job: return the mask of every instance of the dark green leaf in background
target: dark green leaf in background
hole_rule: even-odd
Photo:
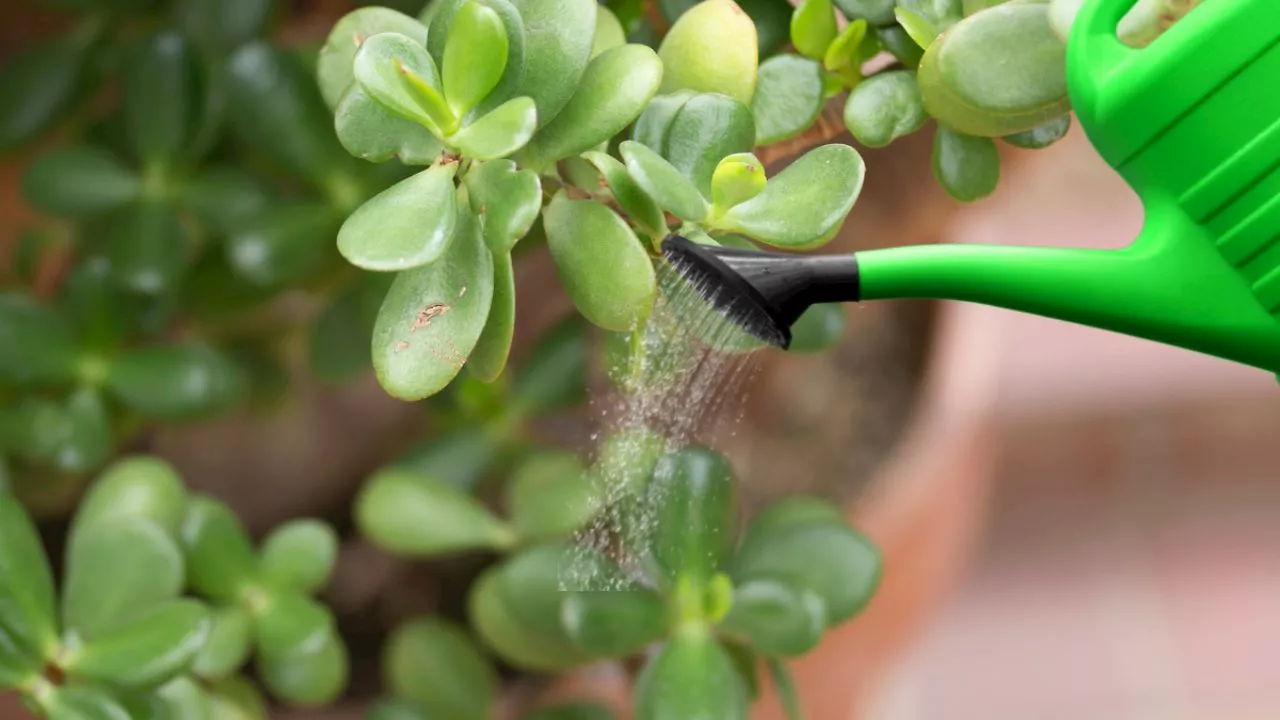
[[[424,617],[409,622],[394,630],[383,649],[382,673],[386,687],[397,696],[414,701],[431,716],[459,720],[484,720],[490,716],[499,690],[499,676],[465,629],[449,621],[433,617]]]
[[[135,349],[118,358],[111,367],[107,380],[108,389],[123,403],[145,416],[174,420],[200,419],[222,412],[237,403],[244,386],[244,380],[238,367],[227,357],[212,347],[202,344],[179,344]]]
[[[72,380],[77,372],[78,350],[71,327],[64,316],[52,308],[39,304],[28,296],[15,293],[0,294],[0,380],[21,385],[42,385],[63,383]]]
[[[27,169],[23,177],[23,192],[32,206],[39,210],[58,216],[75,217],[99,213],[119,207],[136,198],[140,190],[139,177],[109,151],[100,147],[84,145],[66,145],[49,151],[36,158]]]

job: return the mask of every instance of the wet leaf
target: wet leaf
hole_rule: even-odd
[[[459,225],[446,251],[431,264],[398,274],[380,308],[372,340],[373,364],[382,387],[394,397],[407,401],[420,400],[446,387],[460,371],[481,335],[490,310],[493,292],[493,257],[482,241],[478,224],[468,208],[459,209]]]
[[[188,668],[208,636],[210,626],[208,610],[202,603],[181,599],[154,606],[131,620],[93,638],[80,647],[73,645],[63,667],[72,677],[132,688],[149,688],[164,684]]]
[[[895,7],[895,0],[835,0],[835,4],[846,17],[852,19],[864,19],[872,25],[885,25],[895,21],[894,11]]]
[[[839,31],[834,9],[830,0],[802,0],[792,18],[791,25],[791,41],[800,54],[818,60],[822,60],[832,42],[836,40]]]
[[[656,238],[664,237],[668,231],[665,215],[661,207],[632,179],[625,166],[619,161],[606,153],[592,151],[582,155],[603,177],[618,204],[631,220],[637,223],[641,230]]]
[[[86,641],[98,639],[108,632],[143,615],[157,605],[177,598],[183,586],[183,559],[176,543],[161,527],[144,518],[118,518],[97,523],[73,535],[66,554],[66,578],[62,596],[62,616],[64,629],[78,632]]]
[[[797,136],[813,124],[819,115],[825,101],[822,67],[818,62],[798,55],[781,54],[766,61],[760,65],[756,91],[751,108],[756,128],[755,145],[768,145]]]
[[[835,346],[841,339],[848,324],[848,316],[839,304],[814,304],[804,312],[800,316],[792,326],[792,341],[787,352],[804,353],[820,352]]]
[[[637,588],[624,590],[583,591],[570,593],[564,600],[564,624],[575,643],[593,656],[603,658],[623,658],[634,654],[666,636],[669,630],[666,604],[658,594],[648,589]]]
[[[395,159],[407,165],[429,165],[439,157],[443,149],[442,141],[426,127],[394,113],[376,101],[359,84],[353,84],[341,98],[334,112],[334,124],[339,141],[350,154],[371,162],[379,163]]]
[[[330,108],[337,108],[354,83],[353,64],[357,51],[364,40],[380,33],[391,32],[405,36],[425,47],[428,29],[416,19],[387,7],[369,6],[355,9],[343,16],[333,27],[318,54],[317,74],[322,95]]]
[[[597,9],[596,26],[591,53],[592,58],[610,49],[626,44],[627,40],[626,32],[617,17],[608,7],[602,5]]]
[[[135,157],[145,166],[170,164],[186,150],[203,112],[201,87],[194,52],[179,33],[169,31],[151,35],[125,57],[121,72],[121,107],[127,139]]]
[[[664,456],[656,465],[649,492],[656,509],[653,532],[653,556],[669,581],[674,584],[678,578],[686,578],[698,585],[709,582],[725,558],[732,544],[736,508],[732,485],[733,473],[728,461],[709,448],[690,446]]]
[[[526,165],[534,168],[547,166],[563,158],[580,154],[617,135],[637,118],[656,93],[663,76],[663,64],[652,50],[642,45],[629,44],[607,51],[591,60],[572,98],[556,118],[543,127],[526,149]]]
[[[545,127],[560,114],[581,83],[591,55],[598,3],[594,0],[518,0],[514,4],[523,20],[526,31],[524,71],[519,93],[533,98],[536,104],[539,127]],[[576,153],[566,151],[565,156]]]
[[[192,672],[203,679],[220,679],[236,672],[247,662],[252,646],[253,620],[246,611],[237,605],[229,605],[217,609],[212,613],[209,635],[197,654],[192,665]]]
[[[396,554],[419,556],[438,555],[473,549],[506,547],[512,539],[510,529],[475,499],[451,485],[399,468],[388,468],[378,472],[366,483],[356,502],[355,514],[357,523],[363,533],[381,548]]]
[[[329,639],[337,633],[333,616],[328,609],[314,600],[299,593],[287,591],[265,592],[260,598],[261,605],[255,613],[258,658],[276,661],[287,661],[300,654],[311,654],[320,652]]]
[[[727,96],[710,93],[701,93],[688,100],[675,116],[668,131],[665,149],[661,154],[686,177],[690,179],[705,198],[711,196],[711,179],[717,165],[724,158],[734,154],[749,152],[755,144],[756,131],[752,113],[747,106]]]
[[[763,191],[766,186],[767,180],[762,162],[750,153],[738,153],[725,157],[716,167],[712,176],[711,189],[715,208],[719,211],[726,210],[753,198]]]
[[[135,173],[109,151],[99,147],[83,145],[66,145],[39,155],[30,165],[23,176],[23,193],[34,208],[56,216],[77,217],[99,213],[119,207],[135,199],[140,191],[139,180]]]
[[[370,370],[372,365],[369,343],[379,308],[395,276],[390,273],[364,273],[347,287],[319,316],[310,334],[309,351],[312,371],[323,381],[332,384],[346,384]]]
[[[71,327],[64,316],[52,308],[39,304],[28,296],[16,293],[0,293],[0,380],[21,385],[46,385],[66,383],[74,379],[77,371],[78,349]]]
[[[449,137],[449,143],[457,148],[463,155],[479,160],[492,160],[509,156],[522,148],[529,142],[537,128],[536,106],[530,97],[519,97],[508,101]]]
[[[983,199],[992,193],[998,185],[1000,173],[1000,160],[997,148],[990,138],[969,136],[951,129],[939,123],[936,130],[933,151],[933,173],[940,185],[957,201],[969,203]]]
[[[659,155],[665,151],[668,135],[671,125],[679,111],[696,93],[686,89],[669,94],[662,94],[654,97],[634,123],[631,136],[631,140],[648,147]]]
[[[844,123],[858,141],[869,147],[883,147],[922,128],[929,118],[922,101],[914,72],[903,70],[880,73],[862,82],[850,92],[844,108]]]
[[[658,53],[665,69],[660,92],[666,94],[681,90],[723,93],[745,104],[750,104],[754,93],[758,62],[758,40],[755,26],[750,17],[732,0],[704,0],[680,16],[663,39]]]
[[[422,171],[390,187],[367,201],[346,219],[338,232],[337,245],[342,256],[357,267],[378,272],[408,270],[422,267],[441,259],[454,238],[459,214],[455,201],[456,195],[453,179],[458,166],[454,163],[444,163]],[[465,238],[459,237],[459,241],[465,246]]]
[[[112,365],[106,382],[109,390],[125,405],[147,417],[175,420],[189,420],[209,417],[229,409],[238,402],[244,386],[244,379],[238,367],[227,357],[211,347],[201,344],[177,344],[173,345],[139,348],[121,356]]]
[[[729,657],[710,634],[704,631],[690,630],[676,635],[655,655],[649,659],[636,681],[636,720],[682,720],[686,718],[704,718],[708,720],[727,720],[748,716],[748,704],[745,687]]]
[[[130,714],[107,691],[91,686],[72,685],[58,687],[42,702],[44,711],[51,720],[131,720]]]
[[[506,30],[498,13],[480,1],[466,3],[460,6],[450,25],[443,56],[442,73],[442,86],[446,100],[456,116],[462,117],[488,95],[495,88],[507,65],[509,45]]]
[[[353,73],[357,81],[371,97],[395,113],[426,126],[438,135],[448,135],[456,130],[458,119],[448,107],[441,93],[441,82],[436,65],[424,47],[407,36],[388,31],[366,39],[355,55]]]
[[[804,654],[816,647],[826,626],[825,605],[818,595],[806,589],[794,589],[780,582],[769,580],[756,580],[735,588],[732,608],[719,627],[723,631],[748,640],[752,648],[768,656],[794,657]]]
[[[639,187],[660,205],[682,219],[692,222],[704,220],[711,208],[696,186],[669,162],[647,147],[633,141],[624,141],[619,148],[629,173]]]
[[[55,615],[55,593],[51,569],[36,527],[19,501],[10,494],[0,492],[0,637],[4,642],[3,658],[5,666],[14,666],[21,671],[39,668],[46,654],[56,648],[58,627]]]
[[[314,593],[327,584],[334,568],[338,550],[338,536],[331,526],[319,520],[305,518],[290,521],[277,527],[264,539],[260,553],[259,570],[262,577],[273,585],[307,594]]]
[[[541,210],[542,192],[540,179],[536,173],[518,168],[511,160],[496,160],[475,166],[464,178],[472,211],[481,221],[485,243],[495,255],[509,253],[519,239],[523,238],[531,229]]]
[[[515,417],[529,417],[576,406],[586,399],[587,340],[585,323],[579,317],[571,316],[542,334],[517,372],[512,384],[508,412]]]
[[[318,649],[285,656],[267,655],[261,658],[259,666],[264,684],[273,695],[284,700],[294,707],[313,708],[331,704],[341,695],[347,686],[350,662],[347,649],[337,633],[332,631]]]
[[[764,191],[754,198],[731,209],[717,222],[720,226],[776,246],[792,249],[815,248],[830,240],[849,213],[861,190],[865,173],[865,165],[856,150],[844,144],[829,144],[811,150],[770,180]]]
[[[600,327],[612,330],[627,330],[635,327],[651,313],[656,292],[656,279],[651,261],[629,226],[615,213],[603,204],[590,200],[569,200],[561,193],[548,205],[543,217],[550,251],[559,277],[567,293],[583,316]]]
[[[240,521],[226,504],[209,496],[197,495],[189,503],[181,530],[181,542],[187,570],[187,583],[194,591],[215,601],[226,603],[237,602],[254,577],[257,561],[253,548]]]
[[[586,475],[586,470],[576,455],[566,452],[544,452],[529,457],[516,469],[507,486],[506,505],[512,525],[518,534],[526,540],[551,539],[569,534],[581,527],[595,512],[593,492]]]
[[[318,202],[286,202],[278,204],[246,223],[226,239],[227,264],[241,277],[253,284],[268,287],[296,284],[322,268],[331,255],[332,242],[339,220],[328,205]]]
[[[1065,137],[1071,126],[1071,114],[1064,114],[1058,118],[1026,131],[1009,135],[1003,138],[1008,144],[1024,149],[1042,149],[1051,145]]]
[[[415,702],[432,717],[436,716],[458,720],[483,720],[491,715],[499,690],[499,675],[464,628],[441,618],[423,617],[401,625],[389,637],[383,651],[382,663],[384,684],[394,695]]]
[[[512,261],[509,253],[494,255],[494,295],[485,327],[467,363],[468,369],[477,377],[487,382],[495,381],[502,373],[506,366],[514,334],[516,294]]]

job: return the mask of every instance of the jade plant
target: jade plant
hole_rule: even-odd
[[[72,17],[66,34],[34,43],[0,66],[0,152],[21,154],[24,197],[36,218],[10,250],[0,286],[0,689],[15,690],[34,714],[52,718],[265,717],[270,706],[318,707],[351,700],[382,720],[482,720],[493,715],[511,677],[554,675],[605,661],[631,670],[633,715],[644,720],[745,717],[767,674],[795,718],[802,710],[786,665],[870,603],[882,572],[877,549],[826,500],[794,496],[740,519],[736,502],[740,471],[712,448],[647,427],[605,428],[593,451],[544,430],[585,404],[593,367],[624,397],[660,391],[649,340],[664,333],[661,243],[672,232],[708,244],[809,251],[829,243],[852,211],[867,172],[858,147],[881,148],[933,125],[933,176],[956,201],[979,201],[999,184],[1000,142],[1022,150],[1049,147],[1070,129],[1064,44],[1080,0],[450,0],[357,6],[308,39],[271,0],[49,0]],[[187,490],[173,465],[150,452],[160,428],[274,413],[314,378],[338,392],[371,374],[391,401],[420,403],[431,429],[413,445],[371,464],[343,522],[298,518],[251,537],[225,497]],[[474,566],[457,606],[384,628],[378,657],[359,655],[325,596],[343,548],[358,541],[443,574]],[[518,263],[544,253],[574,309],[514,359]],[[614,504],[645,503],[647,524],[624,558],[582,537]],[[1195,5],[1195,0],[1140,0],[1118,29],[1123,41],[1142,47]],[[840,307],[816,306],[797,322],[790,352],[820,352],[838,343],[846,323]],[[585,698],[523,711],[523,720],[611,719],[613,709]],[[376,665],[381,688],[354,690],[353,674]],[[622,483],[619,495],[602,497],[601,483]],[[594,582],[574,583],[565,561]],[[60,565],[45,548],[66,545]],[[757,350],[728,342],[720,352]]]

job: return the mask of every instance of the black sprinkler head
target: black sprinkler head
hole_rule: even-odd
[[[858,301],[860,296],[858,265],[854,255],[800,255],[702,245],[673,234],[664,240],[662,247],[666,260],[714,308],[761,341],[785,349],[791,344],[791,325],[814,303]]]

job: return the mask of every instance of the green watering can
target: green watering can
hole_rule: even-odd
[[[872,250],[851,255],[804,256],[707,247],[673,236],[664,242],[665,256],[714,304],[760,338],[784,348],[790,344],[790,325],[812,303],[902,298],[929,298],[976,302],[1125,333],[1280,373],[1280,0],[1205,0],[1143,50],[1121,44],[1116,27],[1137,0],[1090,0],[1079,10],[1067,46],[1067,85],[1076,116],[1094,147],[1141,197],[1146,221],[1140,236],[1125,249],[1108,250],[939,245]]]

